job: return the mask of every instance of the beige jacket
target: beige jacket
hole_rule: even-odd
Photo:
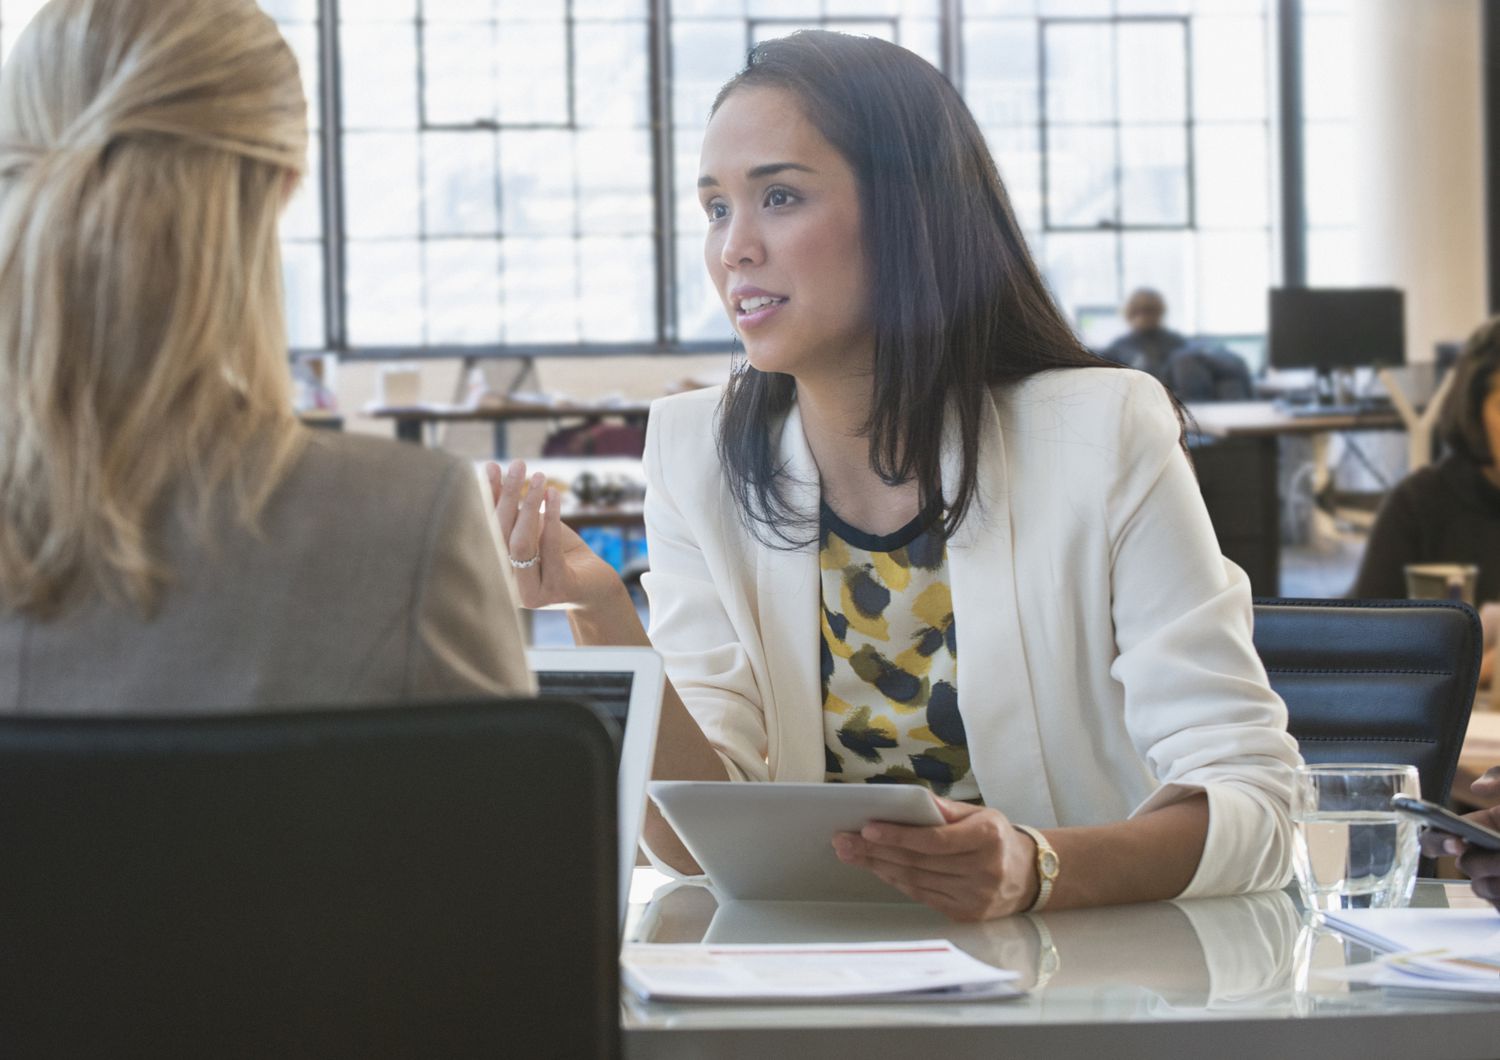
[[[1209,796],[1210,820],[1206,849],[1187,896],[1282,887],[1290,874],[1292,768],[1300,759],[1283,704],[1270,687],[1251,640],[1251,595],[1244,572],[1222,557],[1190,466],[1178,443],[1179,427],[1161,385],[1140,372],[1101,368],[1049,372],[988,396],[981,426],[978,503],[949,544],[948,561],[959,650],[957,690],[975,774],[985,801],[1021,823],[1039,827],[1098,824],[1126,818],[1201,790]],[[646,451],[651,639],[688,708],[737,779],[818,782],[825,779],[819,653],[820,573],[816,545],[794,551],[767,548],[748,533],[738,516],[713,444],[719,389],[660,400],[653,408]],[[795,408],[779,428],[779,459],[796,482],[793,502],[815,519],[819,494],[817,473]],[[950,437],[943,465],[949,496],[958,470],[958,448]]]
[[[306,449],[270,501],[257,536],[220,515],[212,548],[198,545],[175,518],[166,521],[167,554],[175,579],[158,614],[148,621],[128,607],[98,601],[46,622],[0,612],[0,712],[51,715],[200,713],[402,702],[531,692],[519,621],[472,466],[449,455],[378,439],[311,431]]]

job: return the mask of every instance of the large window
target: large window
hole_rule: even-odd
[[[1267,4],[1254,0],[981,0],[965,4],[965,94],[983,127],[1033,247],[1063,308],[1090,340],[1120,329],[1116,309],[1132,287],[1149,285],[1164,292],[1172,326],[1182,331],[1235,334],[1264,331],[1265,288],[1271,275],[1271,74]]]
[[[281,25],[302,63],[314,130],[311,172],[283,222],[289,321],[295,349],[334,349],[347,356],[725,348],[731,335],[701,265],[703,222],[693,191],[701,136],[714,93],[758,40],[813,26],[881,36],[928,58],[958,83],[989,140],[1029,241],[1066,313],[1091,340],[1119,326],[1114,314],[1129,289],[1144,284],[1163,290],[1179,331],[1230,334],[1263,332],[1266,288],[1273,279],[1274,113],[1273,7],[1270,0],[789,0],[259,0]],[[1347,101],[1306,83],[1311,278],[1335,276],[1348,244],[1338,162]],[[1339,29],[1348,0],[1306,0],[1306,53],[1322,56],[1317,85],[1338,85]],[[0,39],[6,46],[41,0],[0,0]]]
[[[648,30],[646,0],[361,0],[342,4],[343,187],[346,237],[348,338],[354,347],[652,342],[657,334]]]

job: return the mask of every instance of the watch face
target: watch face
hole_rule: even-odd
[[[1059,864],[1057,856],[1054,851],[1042,851],[1039,861],[1041,873],[1049,879],[1053,877],[1057,874]]]

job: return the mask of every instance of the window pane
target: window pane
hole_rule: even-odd
[[[508,235],[572,235],[577,229],[572,137],[567,131],[504,131],[500,137],[501,192],[503,230]]]
[[[984,21],[966,20],[964,35],[964,64],[965,98],[980,123],[985,126],[1033,124],[1039,121],[1036,24],[1028,20]]]
[[[507,239],[502,243],[504,295],[503,299],[504,327],[507,343],[577,342],[579,336],[577,307],[578,287],[576,242],[571,239]]]
[[[386,24],[365,25],[349,24],[341,27],[342,100],[345,127],[354,130],[409,129],[417,126],[416,85],[417,58],[414,25]]]
[[[318,0],[259,0],[259,6],[278,22],[314,22],[318,16]],[[30,8],[27,18],[47,0],[6,0],[1,7],[5,19],[15,19],[25,9]]]
[[[899,21],[896,40],[900,45],[916,54],[934,66],[941,69],[941,25],[936,19],[928,18],[904,17]]]
[[[346,135],[344,147],[345,216],[348,233],[353,239],[416,236],[419,228],[420,206],[417,147],[417,137],[414,133],[400,134],[367,133]]]
[[[986,139],[996,162],[1001,181],[1009,196],[1018,220],[1024,230],[1038,231],[1042,226],[1041,177],[1041,159],[1037,129],[1033,127],[1005,127],[986,130]]]
[[[300,349],[318,349],[325,345],[323,274],[323,251],[320,243],[293,242],[282,245],[287,330],[290,346]]]
[[[1193,104],[1197,120],[1264,120],[1268,114],[1268,73],[1266,53],[1266,20],[1260,17],[1201,18],[1194,19],[1192,33],[1194,88]]]
[[[581,338],[585,341],[612,342],[647,341],[653,338],[656,294],[653,241],[649,238],[585,238],[579,242]]]
[[[734,334],[727,315],[707,273],[704,257],[704,239],[700,236],[679,238],[676,244],[678,335],[682,341],[729,341]]]
[[[1115,117],[1114,82],[1114,55],[1110,26],[1103,24],[1052,24],[1045,27],[1047,117],[1049,122],[1068,123],[1113,121]]]
[[[427,341],[431,343],[471,344],[495,344],[501,340],[499,254],[498,244],[491,240],[470,241],[433,241],[426,243]]]
[[[431,236],[495,236],[499,230],[497,202],[496,155],[497,147],[495,134],[486,132],[426,133],[422,139],[424,174],[424,233]]]
[[[1039,14],[1049,16],[1088,15],[1103,15],[1111,13],[1111,0],[1037,0]]]
[[[1187,116],[1185,31],[1183,23],[1174,21],[1168,23],[1120,24],[1117,35],[1119,80],[1118,85],[1118,112],[1121,120],[1127,122],[1185,121]]]
[[[1099,308],[1112,311],[1120,304],[1118,272],[1118,238],[1112,233],[1052,233],[1047,236],[1043,251],[1046,278],[1059,305],[1070,321],[1077,323],[1080,309]]]
[[[654,229],[654,203],[651,186],[651,142],[649,133],[642,130],[591,130],[577,135],[579,227],[585,235],[651,235]]]
[[[892,18],[902,13],[899,0],[823,0],[823,16],[830,18],[867,18],[877,16]],[[810,5],[805,5],[803,11],[805,12]]]
[[[1266,125],[1200,125],[1195,128],[1196,147],[1194,158],[1196,189],[1196,219],[1199,226],[1205,228],[1266,228],[1270,222],[1269,195],[1272,176],[1269,166]]]
[[[348,22],[393,22],[410,21],[416,17],[416,0],[358,0],[358,2],[341,5],[341,20]]]
[[[1269,257],[1271,247],[1267,233],[1203,233],[1199,235],[1197,287],[1200,331],[1221,334],[1258,334],[1266,331],[1267,291],[1270,280]]]
[[[1052,128],[1047,148],[1048,211],[1047,224],[1054,227],[1096,227],[1116,223],[1118,212],[1115,178],[1116,134],[1110,128]]]
[[[493,21],[496,16],[496,5],[494,0],[423,0],[422,13],[425,20],[429,23],[456,21],[463,22]]]
[[[569,120],[568,97],[568,48],[565,22],[539,23],[508,22],[501,24],[497,60],[500,88],[499,119],[506,124],[565,123]]]
[[[647,27],[643,22],[626,23],[584,23],[575,25],[575,108],[578,125],[585,127],[650,127],[647,61],[649,54]]]
[[[1034,15],[1037,10],[1037,0],[966,0],[963,6],[964,13],[967,18],[995,16]]]
[[[699,174],[702,133],[678,129],[674,141],[674,181],[675,201],[674,222],[678,234],[701,238],[706,226],[706,216],[700,205],[696,184]]]
[[[367,243],[354,241],[348,245],[347,261],[350,341],[356,345],[369,346],[420,345],[424,340],[422,254],[421,244],[414,241]]]
[[[686,22],[677,20],[672,27],[673,55],[673,121],[679,128],[700,130],[706,125],[711,104],[720,87],[741,68],[745,60],[747,38],[744,23],[736,21]]]
[[[1127,225],[1186,225],[1190,222],[1187,195],[1186,129],[1181,126],[1164,127],[1128,127],[1121,130],[1121,204],[1122,222]]]
[[[1168,308],[1167,327],[1186,334],[1198,332],[1196,307],[1192,298],[1194,278],[1194,238],[1189,232],[1131,232],[1122,235],[1122,296],[1139,287],[1152,287],[1161,294]]]
[[[280,225],[281,237],[285,240],[303,239],[316,240],[322,235],[320,153],[318,140],[314,138],[309,144],[307,167],[291,199],[282,215]]]
[[[493,122],[497,115],[496,27],[493,22],[471,23],[427,22],[423,35],[424,63],[421,88],[424,118],[428,123],[440,125],[470,125],[480,122]]]

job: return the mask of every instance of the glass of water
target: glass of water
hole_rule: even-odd
[[[1322,911],[1355,908],[1389,908],[1406,906],[1413,890],[1419,853],[1418,824],[1391,809],[1391,797],[1397,793],[1419,797],[1419,776],[1414,766],[1323,764],[1298,767],[1292,799],[1292,816],[1295,832],[1293,864],[1306,908]]]

